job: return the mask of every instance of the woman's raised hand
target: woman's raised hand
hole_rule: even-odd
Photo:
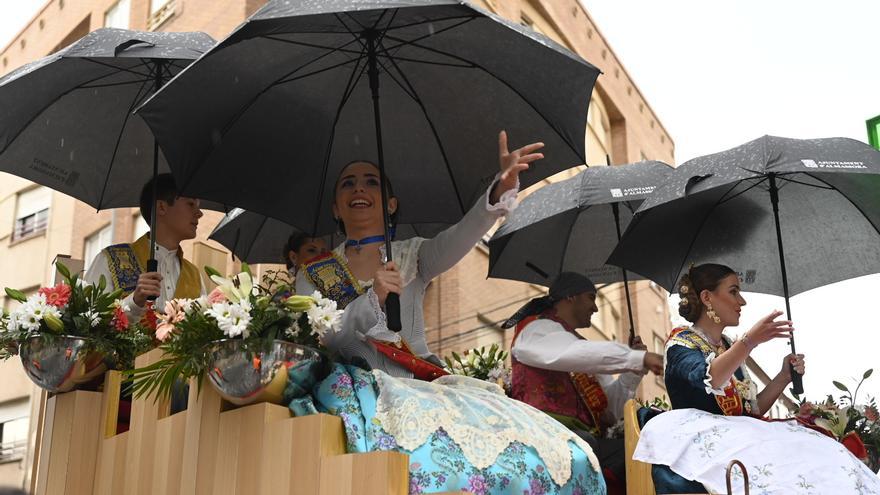
[[[782,320],[776,321],[776,318],[783,314],[781,311],[775,310],[767,316],[758,321],[746,334],[746,338],[750,341],[752,346],[760,344],[776,338],[790,338],[793,330],[792,322],[787,320]]]
[[[529,144],[513,151],[508,151],[508,139],[506,131],[502,130],[499,134],[498,142],[499,150],[499,162],[501,174],[497,185],[493,190],[489,201],[494,204],[498,201],[503,193],[518,186],[518,175],[529,168],[529,164],[544,157],[543,153],[536,153],[536,151],[544,147],[544,143],[540,142]]]
[[[402,279],[397,267],[393,261],[389,261],[377,270],[373,278],[373,289],[378,299],[380,306],[384,307],[388,293],[393,292],[398,294],[402,294]]]

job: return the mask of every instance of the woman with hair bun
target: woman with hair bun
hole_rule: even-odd
[[[748,470],[750,487],[764,493],[880,493],[880,478],[833,438],[799,425],[796,421],[764,421],[759,419],[768,411],[791,381],[791,370],[804,374],[804,356],[791,354],[784,356],[780,370],[760,392],[746,370],[745,361],[756,347],[773,339],[789,337],[794,328],[791,321],[778,320],[782,312],[774,311],[757,322],[735,342],[723,335],[725,327],[739,325],[742,306],[746,304],[736,272],[727,266],[710,263],[692,267],[679,281],[679,314],[693,325],[674,329],[667,342],[665,380],[673,410],[659,415],[646,423],[633,459],[671,468],[673,472],[691,482],[686,491],[676,479],[661,479],[656,493],[686,493],[725,492],[725,468],[733,458],[742,461]]]

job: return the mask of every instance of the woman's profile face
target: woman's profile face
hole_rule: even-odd
[[[710,301],[715,312],[724,326],[738,326],[741,313],[741,307],[747,304],[741,295],[741,291],[739,279],[736,274],[729,274],[721,280],[715,290],[711,292]]]
[[[355,162],[346,167],[340,175],[335,187],[335,200],[333,206],[333,213],[347,225],[369,223],[382,224],[382,216],[380,178],[378,169],[372,164],[367,162]],[[396,208],[396,198],[389,198],[389,214],[394,212]]]

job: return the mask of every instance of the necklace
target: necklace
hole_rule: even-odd
[[[699,326],[693,325],[691,329],[711,345],[717,349],[722,346],[723,339],[719,339],[719,341],[715,341],[710,338]]]
[[[385,235],[378,235],[376,236],[371,236],[358,240],[348,239],[345,243],[345,247],[354,247],[356,252],[356,253],[360,253],[363,246],[366,245],[379,242],[385,242]]]

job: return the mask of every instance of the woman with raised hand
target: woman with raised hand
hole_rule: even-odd
[[[762,419],[791,381],[791,372],[805,373],[804,356],[791,354],[784,356],[778,373],[759,391],[746,370],[745,361],[756,347],[774,339],[788,338],[794,329],[791,321],[779,319],[783,312],[775,311],[762,318],[735,342],[723,334],[725,328],[740,325],[741,308],[746,304],[736,272],[727,266],[709,263],[691,267],[679,282],[679,314],[693,325],[674,329],[666,343],[666,368],[664,377],[673,410],[654,417],[644,427],[634,456],[636,460],[669,467],[675,476],[654,476],[657,493],[689,493],[722,492],[726,489],[725,474],[728,463],[736,458],[747,467],[751,489],[766,493],[880,493],[880,479],[840,443],[822,433],[791,421],[768,421]]]

